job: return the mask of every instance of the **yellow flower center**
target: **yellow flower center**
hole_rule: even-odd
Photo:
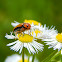
[[[25,58],[24,62],[28,62],[27,58],[26,60]],[[18,62],[22,62],[22,59],[18,61]],[[31,62],[30,60],[29,62]]]
[[[18,40],[24,43],[32,42],[33,38],[34,37],[27,34],[22,35],[24,34],[22,34],[18,34]]]
[[[38,33],[40,33],[41,36],[42,32],[36,29],[36,30],[32,32],[32,36],[33,35],[35,31],[36,34],[36,38]]]
[[[56,37],[57,40],[62,43],[62,33],[60,34],[59,32],[58,35]]]
[[[35,25],[39,25],[39,22],[38,22],[34,20],[26,20],[23,22],[32,24],[33,23]],[[40,25],[41,25],[41,24],[40,23]]]

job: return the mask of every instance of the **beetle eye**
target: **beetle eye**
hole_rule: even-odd
[[[28,25],[27,26],[28,28]]]

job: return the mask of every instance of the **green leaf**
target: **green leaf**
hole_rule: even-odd
[[[54,61],[58,62],[61,61],[61,52],[60,51],[58,52],[52,57],[50,61],[53,62]]]

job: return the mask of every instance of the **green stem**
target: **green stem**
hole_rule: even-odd
[[[28,62],[29,62],[29,55],[28,57]]]
[[[24,62],[24,48],[23,46],[22,55],[22,62]]]
[[[32,62],[34,62],[35,54],[34,54],[32,58]]]
[[[62,48],[61,50],[61,58],[60,58],[62,62]]]
[[[28,54],[28,62],[29,62],[29,57],[30,59],[29,52]]]

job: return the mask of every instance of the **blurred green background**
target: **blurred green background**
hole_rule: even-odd
[[[0,62],[4,62],[4,61],[6,57],[15,53],[17,52],[15,52],[11,50],[10,49],[10,48],[5,45],[7,44],[14,41],[15,40],[8,40],[5,38],[5,34],[7,33],[10,34],[10,31],[14,30],[13,29],[12,25],[11,27],[11,22],[14,22],[14,20],[18,22],[23,23],[24,20],[26,19],[31,20],[35,20],[42,23],[42,24],[46,24],[47,26],[51,26],[52,25],[57,27],[55,28],[59,31],[57,32],[61,32],[62,30],[62,0],[0,0]],[[57,52],[57,50],[53,51],[53,48],[49,49],[46,47],[49,47],[44,44],[45,46],[43,47],[45,47],[43,52],[39,52],[39,54],[36,54],[37,58],[39,61],[40,62],[48,62]],[[58,62],[56,61],[62,62],[60,61],[60,57],[59,57],[60,55],[61,57],[60,52],[58,56],[54,58],[54,62]],[[27,55],[26,51],[25,52]],[[18,52],[16,53],[18,54]]]

